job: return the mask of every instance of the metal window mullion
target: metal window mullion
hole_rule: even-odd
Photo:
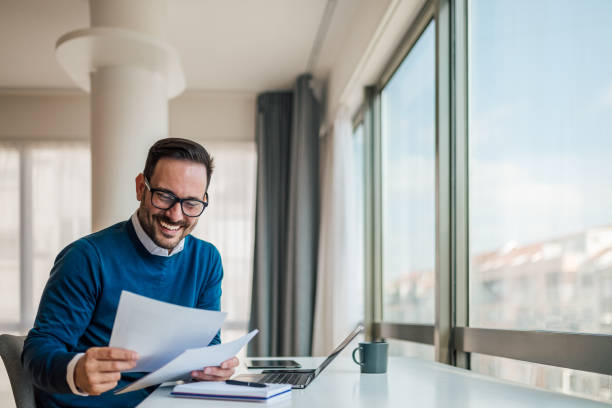
[[[374,323],[375,330],[379,335],[380,338],[389,338],[406,341],[431,345],[434,345],[434,325],[416,324],[380,322],[382,323]]]
[[[609,375],[612,375],[612,354],[608,351],[612,350],[612,335],[571,333],[561,332],[493,329],[466,327],[456,327],[456,349],[467,352],[478,353],[517,360]]]
[[[373,154],[373,174],[374,178],[373,189],[373,206],[374,216],[373,220],[374,252],[374,292],[375,294],[373,310],[375,321],[383,321],[383,217],[383,206],[382,187],[383,181],[382,158],[382,145],[381,96],[380,92],[376,92],[372,98],[372,102]]]
[[[365,252],[364,258],[366,279],[365,290],[365,305],[366,339],[370,340],[380,337],[375,324],[379,319],[378,312],[381,295],[377,291],[378,286],[376,274],[378,273],[377,260],[376,218],[376,184],[375,157],[376,151],[375,146],[375,120],[374,115],[376,91],[374,87],[366,87],[365,92],[365,98],[363,122],[364,130],[364,161],[365,181],[364,196],[365,232],[364,240]]]
[[[361,104],[351,119],[353,134],[358,127],[358,126],[363,125],[364,121],[364,117],[366,109],[366,101],[365,101],[361,103]]]
[[[452,298],[451,272],[452,256],[450,235],[451,231],[451,196],[450,148],[451,136],[450,85],[450,7],[449,0],[438,0],[436,11],[436,51],[435,55],[436,123],[436,230],[436,274],[435,278],[436,296],[436,307],[434,339],[436,361],[448,364],[452,363],[452,310],[451,306]]]
[[[26,145],[22,145],[19,150],[19,155],[20,167],[19,178],[20,192],[19,196],[20,208],[20,233],[19,237],[20,245],[20,328],[24,333],[32,326],[34,313],[33,308],[33,215],[32,198],[33,194],[32,179],[32,156],[31,149]]]
[[[467,0],[455,0],[452,4],[452,69],[452,99],[453,151],[452,156],[453,162],[453,199],[453,224],[454,230],[452,235],[453,243],[453,291],[454,295],[453,306],[453,325],[467,327],[469,323],[469,252],[468,155],[467,111],[468,107],[467,82]],[[470,369],[469,353],[454,349],[454,362],[457,366]]]

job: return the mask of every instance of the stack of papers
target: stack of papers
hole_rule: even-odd
[[[185,379],[190,377],[190,371],[199,370],[209,366],[218,366],[223,362],[234,356],[259,332],[255,330],[232,342],[194,349],[188,349],[159,369],[143,377],[129,385],[116,391],[115,394],[120,394],[144,388],[165,382],[174,381]]]
[[[187,349],[207,346],[219,330],[226,317],[226,313],[192,308],[176,305],[139,295],[126,291],[122,291],[119,302],[111,336],[109,346],[127,349],[138,352],[140,358],[135,367],[128,371],[137,372],[154,372],[175,358]]]
[[[225,313],[190,308],[174,305],[123,291],[121,295],[109,346],[128,349],[138,352],[140,358],[136,367],[130,371],[150,372],[148,374],[127,386],[115,391],[115,394],[122,394],[165,382],[189,378],[191,371],[200,370],[208,366],[216,366],[236,355],[257,333],[257,329],[232,342],[207,346],[214,336],[218,332],[225,317]]]
[[[178,397],[198,398],[241,401],[265,402],[275,400],[284,400],[291,397],[291,385],[287,384],[268,384],[263,388],[227,384],[223,382],[192,382],[175,386],[171,394]]]

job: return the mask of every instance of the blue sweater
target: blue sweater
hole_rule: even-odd
[[[75,241],[60,252],[56,259],[42,296],[34,326],[27,336],[22,357],[23,365],[32,376],[38,407],[132,407],[142,401],[153,389],[141,390],[115,396],[112,390],[98,396],[83,397],[72,394],[66,380],[67,365],[76,353],[83,352],[92,347],[108,346],[121,291],[125,290],[159,300],[179,305],[210,310],[220,310],[221,282],[223,273],[220,255],[214,245],[190,236],[185,237],[184,250],[168,258],[149,254],[138,238],[131,221],[125,221]],[[145,373],[124,373],[117,387],[122,387],[142,377]],[[210,344],[220,343],[219,332]]]

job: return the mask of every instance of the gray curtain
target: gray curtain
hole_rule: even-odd
[[[255,247],[250,329],[258,328],[260,332],[249,345],[248,354],[252,356],[303,356],[311,353],[313,323],[315,299],[319,214],[319,145],[320,105],[310,86],[312,79],[310,75],[302,75],[297,80],[293,93],[264,93],[257,98],[258,109],[256,139],[258,154]]]

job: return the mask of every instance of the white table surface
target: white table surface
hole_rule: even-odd
[[[376,408],[393,407],[446,408],[451,407],[492,408],[541,407],[562,408],[603,407],[611,408],[609,404],[569,396],[499,380],[459,368],[410,357],[390,357],[387,374],[360,374],[358,366],[345,356],[339,356],[304,390],[292,390],[291,400],[278,403],[260,403],[178,398],[170,395],[173,386],[161,386],[137,407],[142,408],[171,407],[215,407],[254,408],[258,406],[291,407],[361,407]],[[293,358],[305,368],[315,368],[324,358]],[[239,373],[248,372],[242,363]],[[259,370],[248,370],[253,373]]]

